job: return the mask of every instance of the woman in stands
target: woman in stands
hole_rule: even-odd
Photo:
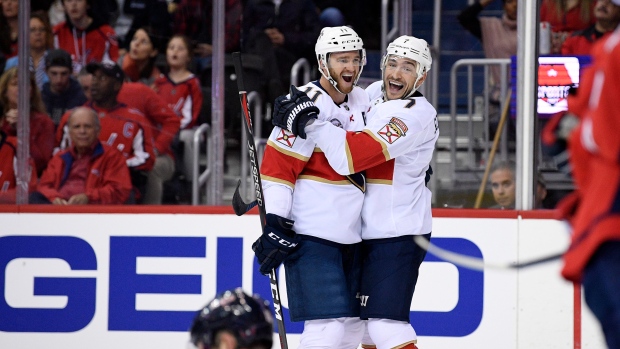
[[[42,173],[52,155],[54,144],[54,125],[50,117],[46,114],[39,90],[36,86],[34,74],[30,73],[30,154],[34,161],[38,176]],[[18,71],[16,66],[5,71],[0,78],[0,103],[2,106],[2,116],[0,116],[0,129],[5,132],[8,136],[17,136],[17,121],[19,117],[17,108],[18,104]]]
[[[159,51],[159,44],[161,40],[150,27],[144,27],[137,30],[134,34],[130,42],[129,52],[120,58],[119,63],[129,80],[133,82],[141,82],[149,86],[153,86],[155,80],[161,74],[159,69],[155,64]]]
[[[191,46],[188,38],[182,35],[175,35],[170,40],[167,46],[166,53],[166,59],[168,67],[168,73],[160,75],[156,80],[154,84],[154,89],[158,94],[179,117],[181,120],[181,129],[188,129],[193,127],[196,123],[202,106],[203,98],[199,80],[189,69],[189,65],[192,59],[191,52]]]

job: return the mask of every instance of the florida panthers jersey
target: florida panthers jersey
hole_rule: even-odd
[[[362,239],[373,239],[425,234],[430,233],[432,228],[431,209],[431,191],[424,185],[425,173],[430,163],[439,133],[435,109],[430,104],[418,91],[410,98],[383,102],[379,88],[370,89],[377,99],[373,100],[366,127],[360,132],[349,132],[333,127],[327,122],[318,120],[305,128],[308,137],[322,149],[330,164],[337,172],[344,175],[366,170],[367,188],[362,213]]]
[[[331,168],[321,149],[317,148],[314,141],[297,137],[283,129],[275,127],[269,138],[261,167],[261,176],[263,185],[267,212],[294,219],[294,229],[297,233],[316,237],[345,244],[355,243],[361,241],[361,213],[364,196],[362,190],[345,176],[337,173]],[[342,104],[336,105],[324,89],[315,81],[298,88],[309,96],[320,110],[319,119],[339,130],[361,130],[364,126],[365,113],[369,110],[369,98],[363,89],[356,87]]]

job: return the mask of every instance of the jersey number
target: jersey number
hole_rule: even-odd
[[[322,93],[321,91],[316,91],[314,95],[310,98],[312,102],[316,102],[316,101],[318,98]],[[309,88],[308,86],[304,92],[307,94],[311,91],[313,90],[313,88],[309,86]]]
[[[410,108],[414,106],[416,104],[416,100],[414,99],[412,99],[409,103],[405,105],[405,108]]]

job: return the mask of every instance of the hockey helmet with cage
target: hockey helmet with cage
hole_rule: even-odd
[[[389,56],[397,56],[407,58],[417,62],[416,72],[417,76],[413,89],[409,94],[402,98],[406,98],[412,95],[417,90],[416,86],[419,80],[431,69],[432,61],[431,53],[428,44],[425,40],[410,36],[402,35],[390,43],[382,60],[381,69],[383,74],[382,78],[385,78],[385,67]],[[385,90],[386,86],[383,86],[385,97]]]
[[[219,294],[197,313],[194,319],[190,332],[192,344],[196,346],[201,342],[205,349],[213,348],[216,335],[219,331],[224,330],[233,334],[237,340],[239,348],[247,348],[261,346],[267,349],[272,348],[273,336],[273,323],[270,311],[266,302],[257,296],[248,296],[240,287]]]
[[[343,93],[337,88],[337,83],[331,76],[328,69],[328,61],[330,53],[343,52],[359,50],[361,59],[360,68],[358,74],[354,77],[353,84],[356,85],[362,72],[363,67],[366,63],[366,52],[363,46],[363,42],[359,35],[351,28],[344,25],[339,27],[326,27],[322,29],[315,46],[315,52],[317,56],[318,66],[319,72],[335,87],[337,91]],[[324,72],[321,68],[321,64],[326,68]]]

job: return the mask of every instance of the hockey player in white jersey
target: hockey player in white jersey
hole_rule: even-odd
[[[299,97],[294,101],[280,103],[274,114],[273,125],[288,125],[293,133],[303,133],[321,149],[334,169],[342,175],[366,170],[367,186],[362,213],[363,261],[361,295],[361,319],[368,319],[368,333],[379,349],[400,348],[416,349],[417,336],[409,322],[410,307],[420,265],[426,253],[413,242],[413,235],[422,235],[430,240],[431,224],[431,193],[425,185],[425,173],[428,169],[439,133],[435,110],[417,90],[425,80],[432,63],[430,51],[424,40],[409,36],[402,36],[391,42],[382,61],[382,81],[369,86],[368,91],[373,94],[372,109],[368,114],[367,123],[362,132],[349,132],[337,128],[305,111],[308,107],[307,98]]]
[[[360,271],[361,215],[365,186],[363,175],[340,175],[330,167],[323,153],[312,140],[306,139],[304,135],[297,136],[282,128],[275,127],[269,138],[260,168],[267,213],[266,226],[262,236],[254,243],[253,248],[261,266],[260,270],[264,275],[284,261],[291,321],[305,321],[299,348],[356,348],[364,331],[359,319],[360,304],[356,296],[360,290]],[[355,86],[365,63],[365,52],[361,38],[349,27],[330,27],[322,30],[315,47],[321,78],[293,90],[317,104],[312,106],[317,118],[342,130],[363,130],[365,114],[370,107],[369,98],[364,89]],[[270,234],[280,240],[273,241]],[[278,244],[283,239],[286,243]]]

